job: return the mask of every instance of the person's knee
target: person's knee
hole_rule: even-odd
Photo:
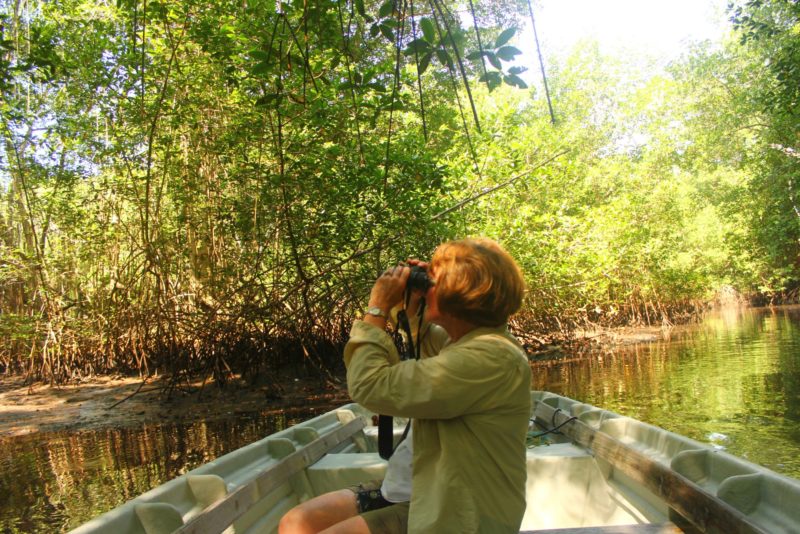
[[[278,534],[310,534],[315,533],[309,522],[304,511],[298,507],[295,507],[288,511],[281,519],[279,523],[278,530]]]
[[[285,514],[281,519],[278,526],[280,534],[314,534],[349,518],[358,513],[356,505],[355,494],[349,490],[340,490],[315,497],[294,507]]]

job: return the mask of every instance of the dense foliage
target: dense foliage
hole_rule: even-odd
[[[794,179],[797,174],[797,2],[750,2],[730,8],[733,26],[742,39],[722,46],[702,45],[665,71],[605,56],[590,42],[551,62],[548,77],[557,121],[552,125],[543,91],[527,87],[514,40],[526,3],[449,4],[442,1],[236,2],[121,0],[117,2],[2,0],[0,16],[0,159],[0,370],[53,381],[112,371],[171,374],[174,385],[198,375],[224,381],[233,374],[273,381],[282,368],[331,369],[354,314],[359,312],[376,272],[407,255],[426,257],[441,239],[483,234],[501,241],[517,256],[529,280],[529,300],[516,325],[527,340],[589,321],[661,323],[726,287],[772,295],[791,289],[797,277],[798,217]]]

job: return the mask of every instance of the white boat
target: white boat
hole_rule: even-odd
[[[731,533],[760,532],[772,534],[800,532],[800,482],[704,444],[624,416],[546,392],[533,391],[532,443],[527,452],[527,508],[522,525],[522,532],[557,530],[561,533],[645,533],[690,531]],[[295,505],[311,497],[365,481],[383,478],[387,463],[377,454],[377,427],[372,425],[373,413],[356,404],[348,404],[225,455],[145,493],[73,530],[73,534],[163,534],[174,532],[201,534],[229,532],[253,534],[275,532],[281,516]],[[404,423],[395,418],[396,438],[401,435]],[[559,430],[542,436],[542,428]]]

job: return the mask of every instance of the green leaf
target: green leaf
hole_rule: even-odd
[[[521,54],[521,51],[516,48],[512,46],[504,46],[506,47],[499,48],[496,52],[497,56],[504,61],[512,61],[516,55]]]
[[[426,41],[422,39],[416,39],[408,44],[408,45],[404,51],[405,55],[422,54],[427,52],[430,48],[430,44]]]
[[[472,52],[466,56],[466,59],[471,60],[477,60],[481,58],[483,56],[487,54],[487,52],[485,51],[479,51],[481,50]]]
[[[270,71],[271,65],[265,61],[261,61],[254,66],[251,70],[251,74],[257,75],[264,74]]]
[[[453,68],[453,64],[449,54],[446,50],[442,48],[437,48],[435,52],[440,62],[444,65],[448,66],[449,68]]]
[[[165,7],[159,2],[151,2],[146,5],[151,16],[154,15],[163,15],[166,11]]]
[[[358,14],[362,16],[363,18],[366,14],[365,9],[364,2],[363,0],[355,0],[355,4]]]
[[[381,92],[386,92],[387,88],[383,85],[379,83],[375,82],[365,85],[370,88],[371,88],[376,91]]]
[[[434,52],[430,51],[420,58],[418,69],[419,75],[422,75],[427,69],[429,65],[432,58],[433,53]]]
[[[383,18],[389,16],[393,12],[394,4],[394,0],[387,0],[379,9],[379,17]]]
[[[424,18],[420,20],[420,26],[422,30],[425,40],[431,43],[435,43],[435,28],[434,24],[432,20],[428,18]]]
[[[257,60],[262,62],[267,60],[268,56],[267,52],[260,50],[252,50],[248,52],[249,56]]]
[[[384,24],[380,24],[379,27],[380,32],[381,32],[386,39],[393,43],[395,42],[395,36],[391,28],[388,26]]]
[[[261,97],[257,100],[255,105],[258,107],[264,107],[269,106],[273,104],[277,98],[277,94],[271,93]]]
[[[500,73],[495,71],[491,71],[480,77],[479,81],[486,82],[490,91],[491,91],[498,87],[502,84],[502,79]]]
[[[485,51],[484,54],[489,61],[492,66],[499,70],[503,69],[502,68],[502,65],[500,61],[495,54],[491,52]]]
[[[303,69],[305,66],[305,60],[301,56],[294,54],[288,54],[287,56],[289,63],[289,65],[293,66],[298,69]]]
[[[506,84],[524,89],[528,87],[526,83],[520,78],[514,74],[510,74],[503,77],[503,80]]]
[[[495,48],[499,48],[506,44],[516,33],[516,28],[512,27],[505,30],[499,35],[495,43]]]
[[[517,75],[527,71],[527,67],[521,66],[513,66],[507,71],[511,74]]]
[[[373,24],[370,28],[370,37],[375,38],[378,34],[380,32],[378,24]]]

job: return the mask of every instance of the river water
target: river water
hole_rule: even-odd
[[[639,419],[716,446],[787,475],[800,478],[800,306],[771,309],[732,309],[708,315],[700,325],[670,331],[669,340],[625,346],[585,356],[533,363],[533,387],[554,392]],[[291,416],[257,413],[238,416],[233,420],[200,422],[189,424],[150,424],[142,427],[79,432],[43,433],[0,441],[0,534],[65,531],[203,463],[285,427],[316,415],[316,411],[292,412]]]
[[[800,478],[800,306],[769,309],[737,308],[709,314],[702,323],[687,329],[674,329],[669,340],[616,348],[591,358],[576,359],[562,363],[544,363],[534,369],[534,389],[544,389],[647,422],[700,441],[710,443],[731,453],[792,477]]]

